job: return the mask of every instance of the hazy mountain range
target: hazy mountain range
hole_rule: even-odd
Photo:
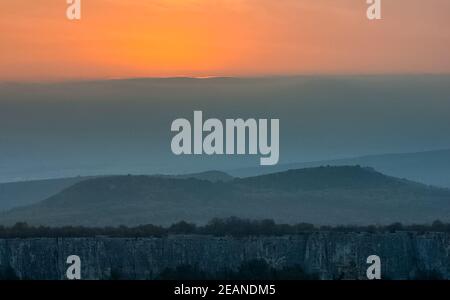
[[[335,166],[358,165],[365,167],[371,167],[387,175],[406,179],[433,186],[450,188],[450,150],[438,150],[415,153],[410,153],[375,155],[344,159],[301,163],[282,164],[269,167],[259,167],[245,168],[222,171],[209,171],[176,175],[168,175],[158,174],[154,176],[181,178],[190,178],[190,177],[212,181],[229,181],[236,177],[247,177],[285,171],[291,169],[298,169],[325,166]],[[90,178],[79,176],[71,178],[62,178],[6,183],[0,183],[0,211],[31,204],[38,202],[47,198],[78,182]]]
[[[450,190],[431,187],[417,183],[384,175],[369,168],[343,166],[341,167],[323,167],[294,170],[246,178],[237,178],[230,180],[211,181],[194,178],[184,178],[153,176],[110,176],[86,179],[77,183],[38,203],[20,208],[16,208],[0,214],[0,224],[12,224],[19,221],[42,225],[84,225],[89,226],[155,224],[167,225],[182,220],[199,223],[204,223],[215,217],[225,217],[234,216],[253,219],[270,218],[283,223],[307,222],[317,224],[383,224],[395,222],[412,223],[428,223],[438,219],[450,221]]]
[[[450,150],[423,151],[429,149],[450,149],[450,75],[399,76],[308,76],[252,78],[166,78],[49,83],[0,83],[0,182],[17,182],[0,185],[0,210],[13,209],[2,213],[0,221],[7,223],[22,221],[39,224],[125,224],[156,223],[167,224],[182,219],[205,223],[213,216],[224,217],[232,215],[255,218],[270,217],[280,222],[347,223],[430,222],[437,218],[448,219],[448,190],[419,184],[450,187]],[[176,156],[170,151],[171,122],[178,118],[192,119],[194,110],[202,110],[206,118],[280,118],[280,165],[260,168],[257,156]],[[167,174],[148,176],[110,176],[114,174]],[[334,168],[310,168],[327,165],[343,166]],[[206,170],[221,170],[227,173],[216,171],[197,174]],[[362,167],[343,167],[356,164]]]

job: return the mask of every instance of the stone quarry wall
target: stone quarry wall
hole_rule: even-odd
[[[219,272],[224,269],[235,270],[245,261],[256,259],[263,259],[275,268],[298,265],[306,272],[317,274],[323,279],[365,279],[368,265],[365,261],[369,255],[378,255],[381,259],[382,278],[391,279],[413,279],[426,274],[438,274],[441,278],[450,279],[450,233],[427,233],[423,234],[403,232],[391,233],[337,233],[317,232],[293,236],[236,238],[228,237],[194,236],[172,236],[164,238],[111,238],[107,237],[85,238],[44,238],[22,239],[0,239],[0,268],[14,272],[16,276],[22,279],[65,279],[67,267],[66,259],[70,255],[78,255],[81,259],[82,279],[110,279],[114,273],[119,273],[121,278],[134,279],[154,279],[166,268],[189,264],[209,273]]]

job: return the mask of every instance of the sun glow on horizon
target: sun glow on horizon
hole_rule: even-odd
[[[184,73],[186,77],[210,77],[280,75],[319,73],[329,74],[370,73],[450,73],[450,60],[447,52],[450,45],[450,3],[445,0],[432,0],[425,3],[420,0],[387,2],[384,6],[384,19],[378,23],[369,23],[365,17],[365,2],[324,0],[319,2],[306,0],[221,0],[214,1],[196,0],[172,0],[134,1],[100,0],[82,1],[82,21],[68,21],[64,16],[66,1],[35,1],[17,0],[3,4],[0,13],[0,80],[56,80],[93,78],[174,77]],[[408,13],[402,8],[406,2],[409,7]]]

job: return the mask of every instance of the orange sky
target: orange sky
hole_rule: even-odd
[[[366,18],[365,11],[367,6],[365,0],[126,0],[82,0],[82,21],[72,22],[65,18],[66,0],[1,0],[0,5],[0,80],[28,81],[155,76],[253,76],[321,73],[332,74],[367,73],[450,73],[450,0],[383,0],[383,21],[370,22]]]

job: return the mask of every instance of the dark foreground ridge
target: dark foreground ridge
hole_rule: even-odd
[[[66,258],[71,255],[78,255],[82,261],[83,279],[108,279],[217,280],[342,279],[365,279],[366,260],[369,255],[378,255],[382,261],[383,279],[450,279],[450,256],[448,250],[450,243],[450,225],[437,221],[430,225],[413,225],[405,226],[399,223],[386,226],[316,226],[304,223],[294,225],[277,224],[272,220],[251,221],[232,217],[227,219],[214,219],[204,226],[199,226],[182,221],[167,227],[148,225],[133,227],[122,226],[101,228],[71,227],[54,228],[29,226],[25,223],[19,223],[12,227],[0,227],[0,279],[65,279]]]
[[[116,238],[109,237],[81,238],[44,238],[0,239],[0,275],[5,279],[66,279],[67,257],[77,254],[81,261],[81,279],[317,279],[367,279],[367,258],[373,254],[381,258],[381,279],[450,279],[449,233],[436,232],[424,233],[404,232],[384,233],[306,232],[295,235],[255,237],[218,237],[203,235],[171,235],[166,237]]]

